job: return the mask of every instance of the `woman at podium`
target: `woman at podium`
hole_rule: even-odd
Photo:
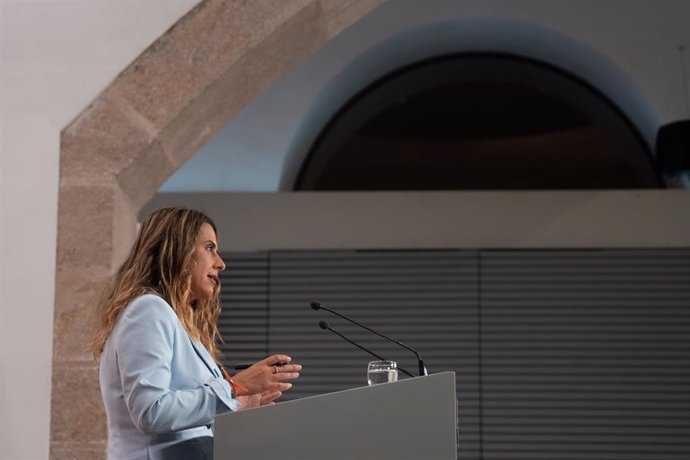
[[[98,321],[91,349],[96,359],[100,359],[99,380],[108,421],[108,456],[112,459],[213,459],[213,426],[215,415],[271,403],[293,385],[288,381],[298,378],[301,365],[290,363],[290,356],[280,354],[271,356],[230,377],[223,367],[218,365],[219,358],[217,321],[220,311],[219,293],[220,287],[219,273],[226,267],[218,252],[215,223],[199,211],[182,208],[165,208],[151,213],[143,222],[130,252],[115,275],[98,308]]]

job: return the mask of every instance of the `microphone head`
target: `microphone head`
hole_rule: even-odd
[[[325,321],[321,320],[318,324],[320,328],[325,330],[329,328],[329,324]]]
[[[316,301],[312,301],[310,304],[311,308],[315,310],[319,310],[321,307],[321,306],[320,302]]]

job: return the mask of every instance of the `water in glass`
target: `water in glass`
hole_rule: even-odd
[[[383,369],[381,370],[373,370],[368,372],[368,385],[372,385],[376,384],[393,382],[397,381],[397,370],[387,370]]]
[[[374,385],[376,384],[393,382],[397,381],[398,374],[397,369],[397,364],[393,361],[373,361],[368,364],[367,377],[368,385]]]

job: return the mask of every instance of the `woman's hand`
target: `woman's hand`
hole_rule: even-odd
[[[274,401],[282,395],[282,392],[278,391],[274,392],[270,392],[258,394],[242,396],[238,396],[237,399],[241,406],[240,409],[241,410],[257,407],[268,405],[273,405],[276,403]]]
[[[247,390],[240,395],[251,395],[264,394],[269,395],[286,391],[292,387],[292,384],[284,381],[297,379],[302,366],[298,364],[292,364],[289,356],[280,354],[276,354],[258,362],[246,369],[236,374],[232,379],[239,385]],[[279,394],[268,401],[271,402],[279,396]]]

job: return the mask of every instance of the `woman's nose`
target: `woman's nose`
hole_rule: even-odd
[[[217,255],[217,262],[216,267],[221,271],[225,270],[226,268],[226,266],[223,260],[220,256],[221,255]]]

